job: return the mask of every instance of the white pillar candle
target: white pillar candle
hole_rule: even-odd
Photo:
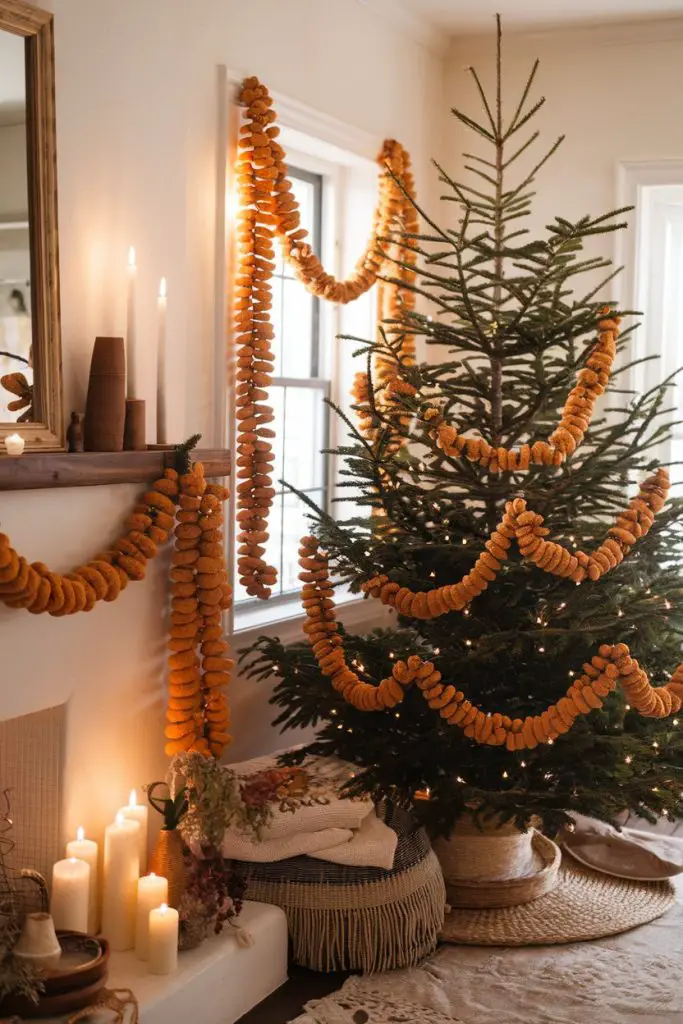
[[[51,913],[56,929],[87,933],[88,927],[89,879],[90,871],[89,865],[81,860],[72,857],[54,864],[52,878]]]
[[[177,910],[169,907],[164,902],[159,908],[151,911],[149,917],[149,969],[150,973],[159,975],[172,973],[177,967],[178,954],[179,915]]]
[[[25,442],[22,436],[17,433],[7,436],[4,440],[4,444],[8,455],[14,457],[22,455],[25,446]]]
[[[166,878],[152,874],[142,877],[138,881],[136,932],[136,943],[135,947],[137,958],[146,961],[149,957],[149,928],[150,912],[168,901],[168,882]]]
[[[112,950],[121,951],[133,948],[135,940],[137,885],[139,874],[139,838],[140,824],[136,821],[125,818],[120,812],[116,817],[116,821],[105,828],[102,922],[102,933],[109,941]]]
[[[88,864],[90,870],[89,879],[89,898],[88,933],[95,936],[99,930],[98,874],[98,844],[92,840],[85,839],[84,829],[80,826],[77,830],[77,838],[67,843],[66,850],[66,858],[75,858]]]
[[[131,246],[128,253],[127,275],[128,279],[127,306],[126,347],[127,398],[137,398],[136,365],[136,331],[135,298],[137,271],[135,248]]]
[[[156,440],[157,444],[167,444],[166,378],[166,330],[167,308],[167,287],[166,278],[161,278],[158,300],[158,332],[157,355],[157,402],[156,406],[157,418],[157,433]]]
[[[148,838],[148,807],[144,805],[138,804],[136,791],[134,788],[130,793],[128,805],[120,808],[119,812],[124,818],[136,821],[140,824],[139,841],[139,859],[140,873],[143,874],[147,871],[147,864],[148,854],[147,850]]]

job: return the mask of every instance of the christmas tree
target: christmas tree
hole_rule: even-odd
[[[654,451],[670,436],[670,380],[644,395],[628,391],[628,334],[608,293],[615,273],[607,259],[586,257],[583,243],[623,227],[623,209],[573,222],[558,216],[537,239],[522,226],[532,206],[534,180],[563,140],[521,172],[538,137],[532,119],[545,101],[531,99],[538,63],[534,65],[518,103],[507,114],[502,101],[501,44],[499,23],[496,88],[491,100],[472,68],[483,111],[478,118],[455,109],[454,116],[478,138],[477,154],[466,154],[467,182],[455,181],[439,166],[447,228],[419,211],[424,227],[402,239],[415,256],[398,267],[395,281],[403,290],[401,313],[383,324],[375,341],[355,340],[366,369],[357,391],[358,428],[348,421],[348,443],[341,448],[344,495],[355,500],[355,515],[341,522],[311,506],[312,534],[301,547],[307,642],[285,647],[277,639],[263,638],[245,655],[252,676],[277,681],[272,700],[281,710],[276,724],[317,728],[310,752],[338,756],[358,764],[354,787],[404,805],[419,802],[433,829],[446,835],[465,808],[474,806],[524,827],[536,815],[553,831],[573,810],[613,822],[626,809],[646,818],[683,816],[683,727],[676,716],[683,695],[681,585],[683,503],[667,496],[668,478],[653,460]],[[335,580],[395,609],[394,626],[351,636],[335,621],[328,567]],[[424,338],[431,360],[415,365],[411,355],[413,337]]]

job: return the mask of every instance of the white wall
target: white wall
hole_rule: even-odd
[[[15,216],[19,219],[26,219],[28,210],[26,138],[26,125],[22,124],[0,126],[0,219],[8,219]]]
[[[542,143],[550,146],[560,134],[566,134],[566,139],[550,163],[538,175],[533,215],[524,226],[539,230],[558,214],[574,220],[587,213],[598,215],[613,209],[617,201],[617,166],[621,161],[679,159],[683,158],[683,123],[679,111],[679,98],[683,84],[683,19],[659,22],[524,35],[506,34],[503,26],[504,106],[510,116],[535,58],[541,59],[533,95],[546,97],[546,105],[534,119],[533,127],[540,129],[543,138],[533,149],[540,156]],[[447,60],[447,106],[459,106],[468,113],[479,111],[478,98],[466,66],[474,65],[489,90],[493,84],[495,43],[493,33],[487,38],[461,39],[454,44]],[[477,145],[476,137],[453,121],[448,131],[449,167],[462,173],[461,152]],[[587,251],[612,257],[615,243],[610,238],[597,240]]]
[[[160,276],[168,277],[171,386],[169,405],[172,440],[198,430],[209,433],[212,421],[213,293],[216,133],[216,66],[221,63],[238,72],[258,74],[271,88],[382,138],[395,135],[414,153],[419,186],[424,183],[428,156],[438,150],[442,66],[439,60],[354,0],[206,0],[194,7],[181,0],[53,0],[56,32],[60,238],[66,409],[83,408],[91,347],[96,334],[122,333],[125,319],[125,258],[129,243],[137,247],[139,271],[139,334],[143,347],[137,375],[150,398],[153,390],[155,297]],[[0,718],[69,700],[68,748],[66,758],[66,829],[82,821],[99,829],[131,787],[156,777],[164,768],[162,731],[163,593],[161,567],[156,567],[146,582],[130,586],[119,601],[74,618],[58,620],[11,611],[0,612]],[[0,496],[0,524],[23,553],[65,571],[111,542],[135,494],[132,487],[7,494]],[[279,746],[281,739],[270,731],[266,694],[238,681],[234,686],[236,756],[246,756]]]

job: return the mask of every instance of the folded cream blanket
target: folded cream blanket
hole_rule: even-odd
[[[257,862],[272,862],[303,855],[343,865],[392,870],[398,835],[379,818],[370,797],[350,798],[341,791],[354,773],[354,765],[334,758],[310,758],[300,766],[285,769],[278,765],[279,753],[228,766],[236,775],[242,799],[247,805],[267,810],[267,821],[258,839],[235,828],[226,830],[221,848],[224,858]]]
[[[334,758],[312,758],[297,767],[280,767],[277,762],[280,755],[276,754],[231,765],[230,770],[236,774],[242,799],[246,805],[268,810],[268,821],[262,829],[260,838],[265,841],[308,832],[317,832],[328,829],[357,829],[375,806],[369,797],[350,798],[340,792],[353,775],[355,766]]]
[[[580,861],[597,870],[620,877],[641,880],[657,880],[683,872],[683,839],[634,829],[624,828],[620,831],[599,820],[573,813],[575,831],[564,830],[562,837],[562,843],[569,853],[575,855]]]

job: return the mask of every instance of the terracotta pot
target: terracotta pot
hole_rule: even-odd
[[[99,337],[95,340],[92,356],[84,424],[84,447],[86,451],[122,451],[123,447],[125,420],[125,349],[123,338]]]
[[[178,908],[187,883],[187,874],[183,852],[185,845],[181,835],[177,830],[161,830],[159,834],[148,867],[149,871],[166,878],[168,882],[168,905],[174,908]]]

